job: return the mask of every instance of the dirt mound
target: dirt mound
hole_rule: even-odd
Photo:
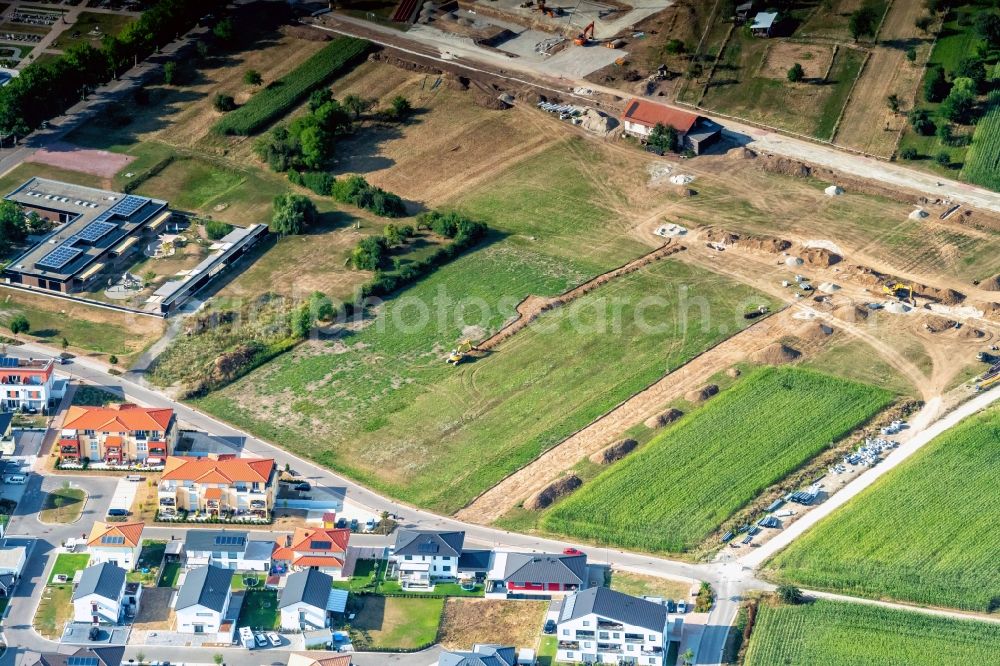
[[[695,195],[696,191],[692,189],[685,186],[677,186],[674,191],[678,196],[685,197],[690,197]]]
[[[741,372],[739,368],[735,367],[730,367],[726,372],[727,376],[732,378],[736,378],[740,376]]]
[[[505,110],[511,107],[497,96],[491,93],[485,92],[477,92],[473,99],[474,103],[479,107],[491,110]]]
[[[368,60],[374,62],[383,62],[404,70],[436,74],[442,74],[443,70],[407,60],[394,56],[383,50],[379,50],[369,55]]]
[[[869,287],[878,285],[887,279],[887,275],[866,266],[860,265],[847,266],[846,272],[854,282]]]
[[[750,236],[737,241],[737,245],[746,249],[776,254],[784,251],[791,247],[791,243],[787,240],[773,237],[765,237]]]
[[[730,150],[726,153],[726,158],[734,160],[752,159],[757,157],[757,154],[751,149],[744,147],[737,147]]]
[[[825,248],[810,248],[804,250],[801,254],[804,263],[811,266],[828,267],[838,263],[843,259],[841,256]]]
[[[994,303],[985,303],[981,305],[984,312],[984,317],[993,321],[1000,321],[1000,303],[992,302]]]
[[[977,340],[986,337],[986,333],[979,329],[968,326],[962,326],[959,330],[958,337],[962,339]]]
[[[810,322],[801,328],[798,333],[798,337],[807,342],[822,342],[836,331],[834,328],[822,322]]]
[[[932,333],[937,333],[955,328],[959,324],[954,320],[935,315],[933,315],[926,318],[925,325],[926,330]]]
[[[530,497],[525,501],[524,506],[526,509],[535,511],[545,509],[559,499],[569,494],[581,486],[583,483],[579,476],[575,474],[570,474],[562,478],[549,484]]]
[[[749,359],[757,363],[771,365],[778,365],[791,362],[802,356],[800,352],[786,345],[775,342],[754,352],[749,355]]]
[[[664,412],[649,418],[643,423],[649,428],[654,429],[662,427],[679,419],[684,413],[674,407]]]
[[[734,243],[741,238],[738,234],[714,227],[708,227],[704,229],[704,236],[707,241],[714,243],[719,243],[725,245],[729,245]]]
[[[452,73],[449,73],[444,76],[444,84],[450,89],[460,91],[464,91],[468,89],[471,81],[465,77],[456,75]]]
[[[857,306],[849,304],[844,304],[834,309],[832,313],[835,317],[843,321],[852,322],[863,321],[867,319],[869,315],[869,310],[862,306]]]
[[[719,387],[714,384],[710,384],[700,389],[691,391],[685,394],[685,400],[692,403],[697,403],[705,401],[719,392]]]
[[[933,299],[946,305],[956,305],[962,303],[965,299],[965,295],[953,289],[947,288],[942,289],[921,285],[914,285],[914,290],[919,294],[925,297]]]
[[[635,449],[638,443],[635,439],[623,439],[608,446],[590,456],[590,460],[596,464],[603,465],[610,464],[623,458],[629,453]]]
[[[803,162],[773,155],[769,155],[761,159],[757,160],[757,164],[765,171],[779,174],[800,177],[808,177],[812,175],[812,167]]]
[[[332,40],[332,35],[328,33],[320,31],[310,27],[300,26],[283,26],[281,32],[290,37],[307,41],[318,41],[320,42]]]
[[[1000,291],[1000,274],[997,274],[982,281],[978,286],[982,289],[988,291]]]

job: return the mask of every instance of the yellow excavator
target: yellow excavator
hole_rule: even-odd
[[[446,360],[447,363],[458,366],[457,365],[467,358],[467,353],[473,350],[474,346],[471,340],[467,339],[462,341],[456,349],[451,350],[450,354]]]
[[[975,387],[976,392],[988,389],[1000,382],[1000,362],[999,362],[992,365],[987,372],[982,375]]]
[[[897,281],[888,281],[882,285],[883,292],[887,295],[896,298],[902,302],[913,303],[913,287]]]

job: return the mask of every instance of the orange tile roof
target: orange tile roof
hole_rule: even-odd
[[[348,528],[332,529],[304,528],[298,526],[292,536],[290,546],[285,546],[285,539],[281,538],[277,540],[272,556],[275,560],[293,560],[297,554],[321,555],[340,554],[346,553],[351,532]],[[317,548],[316,542],[328,542],[330,547]],[[299,555],[300,559],[306,555]],[[296,565],[300,561],[296,560]]]
[[[204,495],[206,499],[212,500],[216,500],[221,499],[222,495],[222,489],[214,487],[206,489]]]
[[[68,409],[62,427],[69,429],[124,433],[140,430],[166,431],[173,416],[173,410],[169,408],[143,408],[129,403],[115,406],[99,407],[73,405]]]
[[[298,558],[291,563],[294,565],[304,567],[343,567],[344,563],[342,559],[331,556],[316,556],[306,555]]]
[[[98,521],[94,524],[88,540],[88,546],[132,548],[139,546],[141,542],[141,537],[145,524],[141,522],[125,523],[106,523]],[[124,543],[116,544],[102,543],[103,537],[124,537]]]
[[[123,439],[119,436],[108,436],[105,441],[105,446],[121,446]]]
[[[202,458],[187,456],[168,456],[165,465],[162,480],[190,481],[205,483],[231,484],[235,482],[252,482],[267,483],[276,465],[273,459],[250,459],[230,457],[215,459],[208,457]]]
[[[698,119],[697,115],[645,100],[633,99],[627,103],[622,119],[649,127],[653,127],[658,123],[673,127],[681,132],[688,132],[694,126]]]

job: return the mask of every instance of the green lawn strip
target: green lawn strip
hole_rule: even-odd
[[[807,587],[881,599],[890,598],[934,606],[945,606],[980,612],[1000,611],[1000,571],[997,567],[995,542],[989,538],[1000,518],[1000,509],[995,492],[1000,463],[996,442],[1000,440],[1000,410],[995,408],[964,423],[942,435],[804,535],[766,565],[769,577]]]
[[[46,586],[41,595],[33,622],[34,628],[44,637],[54,640],[61,638],[66,623],[72,620],[74,610],[72,602],[73,586],[68,584]]]
[[[48,492],[44,500],[39,516],[40,521],[46,523],[60,523],[67,524],[72,523],[79,519],[86,503],[87,494],[83,489],[70,487],[68,482],[61,487]]]
[[[237,624],[240,627],[250,627],[254,630],[270,630],[277,629],[280,625],[280,614],[278,608],[278,590],[264,589],[257,590],[246,590]]]
[[[72,580],[77,571],[85,569],[91,555],[87,554],[78,554],[62,553],[57,556],[47,584],[54,585],[55,576],[62,574],[67,576],[68,581]]]
[[[165,564],[158,584],[159,587],[176,587],[181,570],[181,566],[179,562],[170,562]]]
[[[537,666],[554,666],[558,648],[558,641],[556,636],[542,636],[540,640],[537,656]]]
[[[435,641],[444,605],[444,598],[411,598],[368,595],[362,597],[362,605],[350,625],[352,640],[358,650],[368,647],[385,650],[398,649],[413,649],[428,645]]]
[[[268,367],[199,402],[206,409],[400,497],[445,512],[454,511],[516,469],[686,361],[748,323],[736,309],[760,295],[721,277],[668,259],[606,284],[564,308],[553,310],[486,357],[453,368],[444,363],[441,351],[462,335],[457,327],[438,336],[434,325],[409,328],[375,323],[344,342],[358,349],[336,354],[298,352],[276,359]],[[431,302],[440,291],[487,299],[519,280],[517,291],[546,292],[552,288],[526,289],[530,265],[509,263],[504,252],[491,253],[492,247],[443,268],[385,308],[384,318],[416,316],[413,301]],[[258,395],[293,395],[291,403],[271,402],[252,415],[240,406],[240,396],[248,391]],[[289,410],[302,415],[293,421],[281,415]],[[694,319],[710,312],[710,324]],[[489,328],[498,326],[496,314]]]
[[[826,83],[830,90],[827,101],[822,105],[819,117],[812,132],[813,136],[826,140],[832,140],[836,124],[847,102],[849,95],[862,66],[865,60],[865,53],[859,50],[848,48],[839,48]]]
[[[433,590],[425,593],[417,591],[406,590],[405,593],[417,595],[425,594],[429,596],[479,597],[483,597],[485,593],[484,585],[477,585],[471,590],[464,590],[459,583],[436,583]],[[378,587],[379,594],[400,594],[405,592],[400,584],[397,580],[383,581]]]
[[[995,624],[930,616],[913,612],[852,603],[818,600],[811,603],[793,606],[761,604],[743,664],[747,666],[810,666],[817,663],[826,666],[894,666],[900,664],[911,666],[928,666],[993,663],[1000,652],[1000,626]]]
[[[763,368],[745,376],[731,388],[655,438],[650,444],[617,464],[559,504],[542,518],[541,524],[546,530],[623,547],[652,551],[681,552],[694,548],[763,490],[776,483],[856,427],[864,423],[890,402],[892,395],[880,389],[797,368]]]

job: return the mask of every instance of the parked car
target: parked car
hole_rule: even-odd
[[[359,525],[359,521],[356,519],[352,519],[350,522],[350,530],[353,532],[357,532],[358,530]]]
[[[550,619],[545,622],[543,629],[543,633],[551,635],[556,633],[556,621]]]
[[[112,509],[108,509],[107,514],[108,517],[127,517],[129,513],[127,509],[113,508]]]
[[[301,482],[294,485],[294,489],[301,492],[307,492],[311,490],[311,485],[307,482]]]
[[[256,643],[258,647],[267,647],[269,643],[267,638],[263,632],[257,632],[254,634]]]
[[[677,605],[677,612],[683,614],[687,612],[687,605],[688,605],[686,601],[682,599],[683,600],[678,600]]]
[[[92,641],[96,641],[100,636],[101,632],[99,626],[92,626],[88,633],[88,640]]]
[[[4,481],[8,484],[25,484],[27,479],[26,480],[26,475],[20,474],[14,474],[6,477]]]
[[[668,612],[673,613],[677,611],[677,605],[675,601],[671,599],[667,599],[666,604]]]
[[[570,547],[563,550],[563,554],[569,556],[583,555],[583,552],[578,549]]]
[[[346,518],[339,518],[336,523],[336,528],[342,529],[347,527],[348,523]]]
[[[281,640],[279,634],[276,632],[272,631],[267,633],[267,638],[272,646],[277,647],[281,645]]]

